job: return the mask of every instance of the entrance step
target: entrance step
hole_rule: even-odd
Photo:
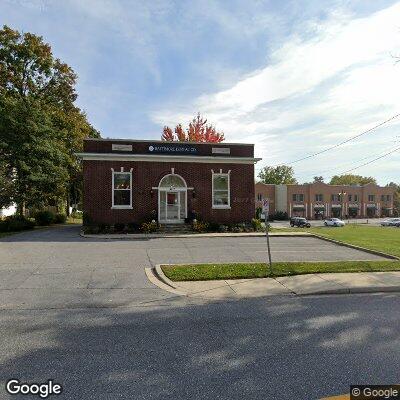
[[[184,234],[189,233],[193,233],[192,229],[190,224],[161,224],[160,226],[160,230],[162,233],[173,234],[181,233]]]

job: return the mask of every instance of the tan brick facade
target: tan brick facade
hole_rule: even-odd
[[[322,183],[314,183],[316,184],[294,185],[287,185],[287,199],[286,210],[289,216],[301,216],[310,219],[319,219],[331,217],[346,218],[370,218],[383,217],[392,215],[393,209],[393,205],[394,189],[390,187],[383,187],[372,184],[361,186],[337,185],[330,185]],[[260,196],[272,196],[274,192],[273,185],[267,185],[260,183],[256,183],[256,205]],[[271,213],[282,210],[271,207]]]

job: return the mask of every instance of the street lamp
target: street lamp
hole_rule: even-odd
[[[343,215],[344,197],[346,194],[343,189],[342,189],[340,193],[338,194],[341,202],[341,219],[343,219]]]

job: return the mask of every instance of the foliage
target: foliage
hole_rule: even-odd
[[[123,223],[117,223],[115,224],[114,225],[114,232],[119,232],[117,233],[123,232],[125,228],[125,224]]]
[[[55,222],[55,216],[53,212],[45,210],[41,211],[39,211],[35,213],[35,220],[38,226],[43,226],[49,225]]]
[[[192,227],[193,231],[199,233],[206,232],[208,229],[209,224],[206,222],[195,220],[193,220],[192,225]]]
[[[280,221],[285,220],[289,220],[287,212],[279,211],[278,211],[273,214],[270,215],[269,219],[272,220],[278,220]]]
[[[140,231],[140,226],[139,224],[135,222],[132,222],[127,224],[127,232],[130,233],[136,233]]]
[[[314,176],[313,181],[313,183],[323,183],[324,181],[324,180],[323,176]]]
[[[57,213],[54,218],[54,223],[58,224],[62,224],[66,222],[67,221],[67,217],[66,214],[61,213]]]
[[[7,206],[11,203],[17,203],[19,214],[23,213],[25,207],[41,208],[59,203],[61,198],[65,203],[73,188],[78,187],[80,183],[80,166],[73,153],[82,149],[84,137],[95,137],[99,135],[87,121],[84,113],[74,105],[77,96],[75,91],[76,75],[70,67],[53,56],[50,45],[44,42],[42,37],[27,33],[22,34],[5,26],[0,31],[0,188],[0,206]],[[7,182],[6,188],[2,184],[3,180]]]
[[[296,184],[297,182],[294,176],[294,171],[292,167],[284,165],[280,165],[275,167],[271,166],[266,166],[259,172],[258,176],[264,184]]]
[[[75,212],[74,210],[71,214],[71,218],[76,219],[82,219],[83,217],[83,213],[80,211],[75,210]]]
[[[251,222],[252,224],[252,226],[255,232],[259,232],[264,230],[262,223],[260,219],[253,218]]]
[[[178,124],[173,132],[171,128],[166,125],[163,129],[162,140],[167,141],[179,141],[204,142],[217,143],[221,142],[225,140],[223,132],[217,132],[216,128],[212,125],[207,123],[207,119],[203,119],[199,112],[195,118],[189,123],[188,128],[184,129],[181,124]]]
[[[141,224],[141,226],[140,230],[145,233],[152,233],[157,231],[158,230],[158,226],[157,222],[153,221],[149,222],[145,222]]]
[[[345,175],[339,175],[341,176],[336,175],[331,178],[330,184],[333,185],[365,185],[370,183],[374,184],[378,184],[375,178],[371,177],[364,177],[360,175],[347,174]]]
[[[99,231],[99,233],[106,234],[112,233],[112,226],[110,224],[106,223],[101,223],[98,225]]]
[[[0,232],[13,232],[31,229],[33,229],[35,225],[35,222],[22,216],[10,216],[5,218],[5,219],[0,221]]]

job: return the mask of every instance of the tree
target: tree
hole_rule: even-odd
[[[42,37],[28,33],[22,34],[4,25],[0,33],[0,158],[2,162],[0,174],[8,183],[7,190],[3,191],[0,197],[1,202],[0,206],[15,202],[21,214],[26,206],[39,208],[48,205],[56,205],[60,200],[68,197],[71,185],[80,171],[80,166],[73,153],[82,149],[84,137],[98,137],[99,133],[87,122],[86,116],[74,103],[77,97],[75,90],[76,75],[68,65],[53,57],[50,45],[44,42]]]
[[[223,132],[217,132],[216,128],[212,125],[207,123],[207,119],[203,119],[199,112],[195,118],[189,123],[188,128],[184,129],[180,123],[175,128],[173,133],[171,128],[166,125],[163,129],[163,133],[161,139],[165,141],[179,141],[204,142],[217,143],[221,142],[225,140]]]
[[[323,176],[314,176],[313,181],[313,183],[324,183],[324,179]]]
[[[258,176],[261,180],[261,182],[268,184],[297,184],[297,181],[294,176],[294,171],[292,167],[284,165],[274,167],[270,166],[265,167],[259,172]]]
[[[364,177],[360,175],[346,174],[348,175],[339,175],[341,176],[336,175],[331,178],[330,184],[333,185],[365,185],[370,183],[375,184],[377,184],[376,179],[372,177]]]

